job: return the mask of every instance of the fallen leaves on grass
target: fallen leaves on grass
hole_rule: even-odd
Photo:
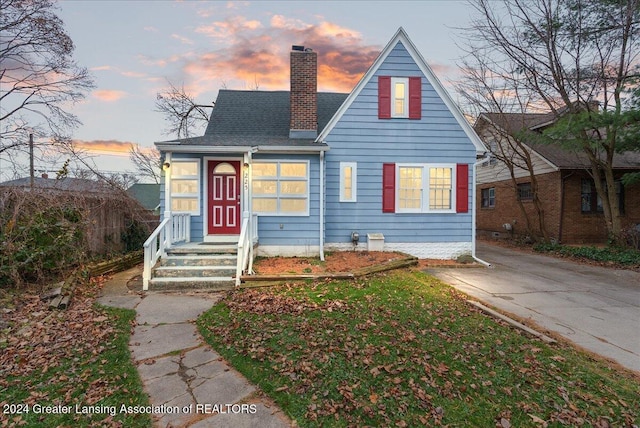
[[[485,425],[492,422],[501,427],[526,426],[597,424],[610,418],[630,426],[637,416],[614,400],[618,393],[604,385],[595,390],[572,378],[572,369],[559,367],[567,363],[567,358],[558,356],[558,350],[531,340],[501,323],[489,319],[465,303],[455,290],[407,273],[374,276],[364,282],[327,282],[304,286],[245,290],[231,293],[216,307],[224,310],[224,316],[215,309],[199,320],[203,334],[231,359],[236,355],[249,360],[257,383],[262,375],[274,394],[286,395],[281,406],[299,399],[302,410],[291,410],[301,423],[312,426],[335,423],[346,426],[409,426],[451,424]]]
[[[113,331],[106,316],[99,310],[93,307],[92,289],[99,286],[99,281],[94,281],[90,288],[82,290],[78,289],[69,308],[65,310],[49,310],[47,302],[42,302],[38,295],[27,294],[19,296],[14,309],[3,315],[5,322],[11,326],[6,335],[6,347],[0,355],[0,373],[4,376],[28,376],[34,371],[45,372],[59,365],[62,359],[72,359],[75,354],[85,351],[98,355],[105,345],[104,338],[110,335]]]
[[[19,399],[21,404],[32,407],[34,404],[72,406],[76,403],[84,405],[93,405],[115,394],[128,391],[121,381],[128,376],[125,371],[120,375],[106,374],[105,365],[114,363],[103,358],[103,351],[113,348],[113,341],[116,335],[112,318],[94,304],[96,292],[104,282],[104,278],[96,278],[76,288],[70,306],[64,310],[50,310],[47,302],[43,302],[37,294],[16,294],[12,308],[1,315],[7,328],[3,331],[4,347],[0,353],[0,404],[8,404],[12,393],[19,394],[10,400],[13,404]],[[84,414],[71,415],[76,420],[84,420],[86,426],[122,426],[122,422],[113,420],[108,414],[99,422],[89,422]]]

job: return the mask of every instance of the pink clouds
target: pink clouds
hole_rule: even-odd
[[[382,47],[365,44],[359,32],[325,21],[313,24],[280,15],[273,15],[267,24],[237,16],[196,28],[196,32],[206,35],[224,43],[225,47],[205,53],[185,64],[183,70],[192,82],[189,86],[200,88],[197,92],[217,89],[221,82],[230,82],[246,86],[269,90],[288,90],[289,82],[289,58],[288,53],[291,45],[296,44],[312,48],[318,53],[318,82],[319,90],[348,92],[352,89],[377,56]]]
[[[92,154],[107,154],[117,156],[129,156],[130,151],[136,144],[132,142],[113,140],[93,140],[89,141],[83,140],[73,140],[72,143],[75,149]]]
[[[92,95],[96,98],[102,101],[111,102],[117,101],[126,96],[126,92],[117,90],[112,90],[102,89],[93,91]]]

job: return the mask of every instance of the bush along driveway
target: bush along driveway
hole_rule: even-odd
[[[312,284],[295,284],[269,289],[247,289],[232,292],[198,320],[200,330],[207,341],[242,373],[274,399],[279,406],[302,426],[415,426],[447,424],[457,426],[534,426],[560,425],[629,426],[640,423],[640,387],[637,379],[623,375],[562,343],[548,345],[485,315],[467,303],[463,295],[431,276],[404,270],[351,281],[330,281]]]

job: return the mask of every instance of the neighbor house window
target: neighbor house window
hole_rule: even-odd
[[[283,161],[267,162],[254,161],[252,165],[252,204],[253,212],[260,215],[283,215],[304,216],[309,215],[309,162],[287,162]]]
[[[197,160],[172,160],[170,168],[170,191],[171,211],[175,213],[189,213],[193,215],[200,215],[200,175],[199,171],[201,163]]]
[[[455,165],[404,164],[397,165],[397,195],[396,212],[454,212]]]
[[[521,183],[517,185],[517,196],[518,200],[523,201],[529,201],[533,200],[533,197],[532,186],[530,182],[526,183]]]
[[[484,208],[491,208],[495,207],[495,188],[493,187],[491,188],[486,188],[481,190],[481,207]]]
[[[604,212],[602,199],[600,197],[597,193],[593,179],[581,179],[581,213],[600,213]],[[615,180],[615,185],[616,193],[618,197],[619,208],[620,214],[624,214],[624,188],[622,184],[619,180]],[[602,185],[606,190],[606,182],[602,181]]]
[[[340,162],[340,202],[356,202],[357,198],[357,162]]]

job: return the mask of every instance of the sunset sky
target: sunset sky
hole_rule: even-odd
[[[96,166],[107,171],[134,170],[127,158],[131,144],[149,147],[172,136],[163,134],[165,127],[162,116],[153,110],[157,94],[168,86],[167,81],[185,88],[199,103],[206,104],[214,101],[220,88],[236,89],[289,90],[289,52],[292,44],[304,45],[318,51],[319,91],[349,92],[380,51],[400,26],[404,28],[445,86],[458,75],[457,61],[463,53],[456,45],[462,28],[470,22],[472,11],[463,1],[446,0],[416,1],[290,1],[283,2],[101,1],[63,0],[59,4],[59,15],[76,46],[75,58],[79,64],[91,70],[97,86],[83,102],[74,106],[72,110],[84,124],[73,135],[79,147],[100,155],[95,158]]]

